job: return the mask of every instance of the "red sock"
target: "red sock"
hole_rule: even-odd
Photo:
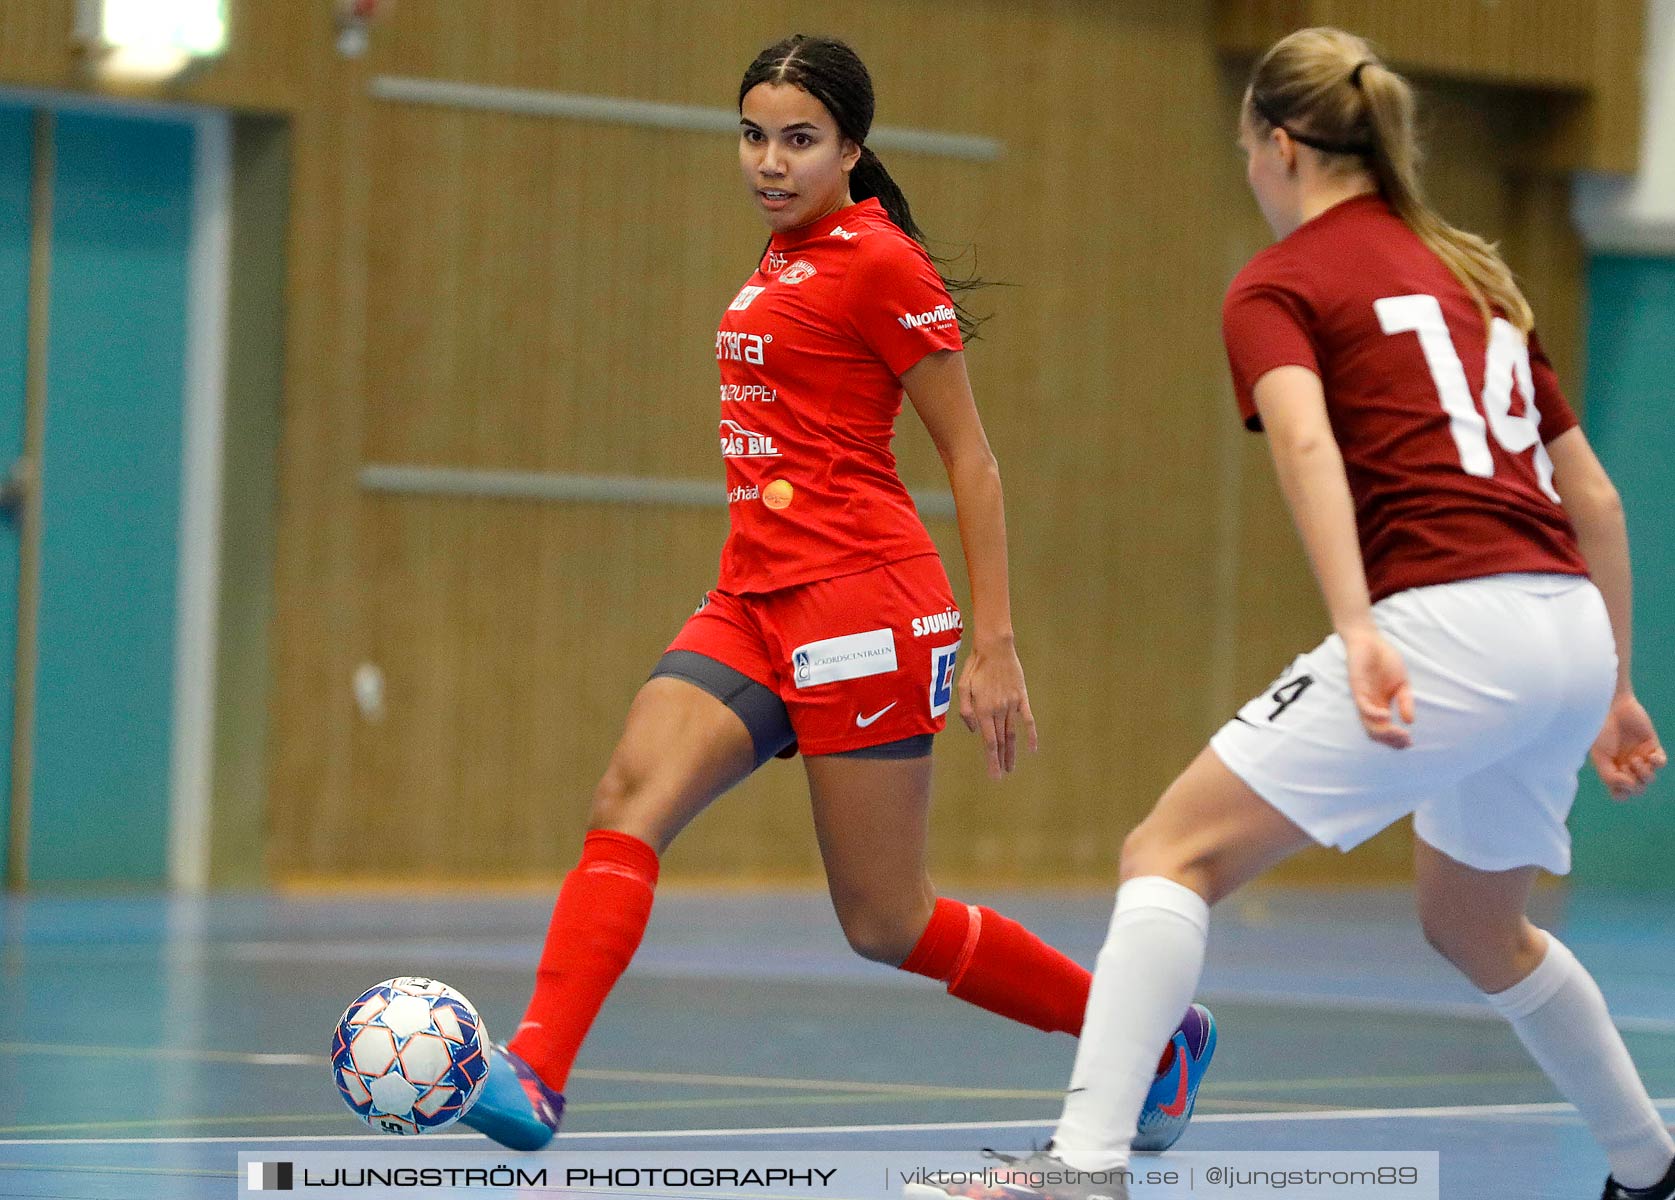
[[[1090,973],[1016,922],[988,909],[939,898],[925,931],[901,969],[945,982],[950,995],[992,1012],[1039,1029],[1079,1035],[1091,984]]]
[[[617,832],[595,831],[587,835],[579,864],[567,876],[559,893],[536,974],[536,987],[522,1023],[508,1044],[553,1090],[562,1091],[578,1050],[609,993],[635,953],[649,920],[660,865],[655,850],[635,837]]]

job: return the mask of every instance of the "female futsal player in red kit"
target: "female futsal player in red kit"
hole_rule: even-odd
[[[588,1028],[638,946],[650,914],[661,853],[697,813],[772,757],[801,750],[832,901],[849,944],[865,957],[944,982],[950,995],[1043,1031],[1079,1032],[1090,973],[1000,913],[935,895],[925,869],[932,742],[957,694],[962,719],[982,737],[992,777],[1012,771],[1020,740],[1033,750],[1037,740],[1012,630],[1001,482],[966,378],[960,312],[925,249],[904,196],[865,142],[875,106],[867,69],[845,43],[798,35],[765,49],[748,68],[739,91],[740,163],[752,203],[772,232],[764,259],[726,308],[714,343],[721,374],[719,438],[731,518],[717,586],[679,633],[630,707],[625,729],[596,792],[581,860],[561,887],[525,1019],[505,1048],[496,1046],[487,1089],[464,1122],[515,1149],[541,1148],[559,1125],[567,1076]],[[947,467],[973,594],[969,622],[957,608],[937,552],[897,474],[890,444],[905,391]],[[1151,1056],[1173,1037],[1193,1050],[1190,1063],[1172,1053],[1157,1080],[1149,1137],[1158,1149],[1180,1136],[1215,1038],[1209,1013],[1184,1001]],[[955,689],[955,659],[964,639],[968,657]]]
[[[1280,41],[1256,64],[1241,111],[1250,189],[1278,239],[1233,280],[1222,322],[1242,419],[1263,432],[1336,631],[1219,731],[1124,843],[1120,884],[1062,1116],[1048,1148],[1004,1170],[1015,1183],[984,1193],[993,1200],[1120,1200],[1137,1116],[1151,1083],[1151,1050],[1199,984],[1210,905],[1311,842],[1347,849],[1412,813],[1418,910],[1427,940],[1476,985],[1591,1129],[1610,1163],[1604,1200],[1675,1200],[1675,1144],[1645,1090],[1592,976],[1563,944],[1525,917],[1537,874],[1569,870],[1568,812],[1587,756],[1617,800],[1640,793],[1668,760],[1632,686],[1630,559],[1621,505],[1542,354],[1529,305],[1494,247],[1441,221],[1419,191],[1412,91],[1357,38],[1336,29],[1304,29]]]

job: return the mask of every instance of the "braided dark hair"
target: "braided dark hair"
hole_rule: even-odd
[[[914,219],[907,199],[875,152],[865,145],[875,114],[875,98],[869,71],[850,45],[836,38],[795,34],[763,49],[746,70],[737,96],[741,113],[744,97],[762,83],[794,85],[818,100],[832,116],[841,134],[861,149],[860,157],[849,176],[849,193],[856,202],[875,197],[895,224],[929,253],[953,299],[963,339],[974,340],[980,326],[989,318],[972,315],[955,296],[985,286],[987,282],[974,276],[949,276],[943,269],[951,260],[929,252],[926,236]]]

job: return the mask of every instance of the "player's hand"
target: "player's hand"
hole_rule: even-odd
[[[1618,695],[1613,701],[1602,730],[1592,746],[1590,754],[1596,770],[1615,801],[1623,801],[1642,794],[1668,760],[1651,719],[1644,708],[1630,691]]]
[[[1396,750],[1411,746],[1413,736],[1405,726],[1415,722],[1414,700],[1405,665],[1399,652],[1375,628],[1344,636],[1350,690],[1365,731],[1372,740]],[[1392,716],[1392,708],[1400,718],[1400,725]]]
[[[960,714],[967,727],[982,736],[990,778],[998,780],[1015,768],[1018,737],[1021,732],[1030,751],[1039,749],[1036,726],[1029,704],[1023,670],[1010,641],[987,648],[978,646],[967,660],[958,684]]]

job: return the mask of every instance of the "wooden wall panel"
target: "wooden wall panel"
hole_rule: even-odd
[[[287,112],[324,98],[313,71],[333,64],[333,0],[229,0],[229,44],[226,52],[179,81],[161,86],[99,85],[87,75],[85,57],[74,37],[76,0],[10,0],[0,6],[0,81],[27,86],[101,92],[137,98]]]
[[[0,6],[0,77],[11,83],[33,86],[54,86],[64,79],[72,64],[71,31],[73,27],[75,0],[34,0],[30,3],[8,3]]]
[[[1256,54],[1293,29],[1311,25],[1329,25],[1351,30],[1371,41],[1393,61],[1414,69],[1497,82],[1585,89],[1594,81],[1597,5],[1567,0],[1429,0],[1423,4],[1394,5],[1376,0],[1222,0],[1218,5],[1218,36],[1225,47]]]
[[[372,234],[368,319],[384,333],[369,364],[368,460],[604,473],[709,477],[716,416],[713,334],[720,313],[751,269],[765,239],[749,220],[691,221],[691,213],[738,213],[745,205],[727,138],[380,105],[373,113],[381,216]],[[679,180],[679,186],[647,186],[647,180]]]
[[[495,7],[483,27],[455,29],[440,6],[409,2],[365,69],[707,104],[730,104],[736,74],[759,45],[803,21],[853,36],[878,79],[882,121],[998,136],[1008,151],[992,165],[889,155],[925,226],[951,249],[977,244],[982,272],[1008,283],[977,298],[995,316],[969,358],[1008,489],[1018,631],[1046,749],[1002,786],[983,779],[973,737],[952,730],[938,755],[935,862],[945,873],[1011,881],[1108,878],[1123,835],[1235,703],[1320,637],[1325,624],[1261,446],[1234,422],[1215,319],[1225,281],[1267,238],[1244,187],[1231,127],[1242,80],[1211,44],[1207,6],[978,6],[928,61],[905,32],[937,11],[935,4],[806,6],[770,16],[731,5],[643,5],[634,40],[605,28],[612,12],[583,5],[539,9],[510,39]],[[712,322],[759,252],[763,233],[741,198],[730,139],[361,102],[370,214],[365,240],[362,460],[703,477],[714,474]],[[335,700],[326,711],[348,721],[347,778],[275,775],[306,854],[275,855],[280,872],[335,873],[361,866],[345,842],[343,802],[440,821],[456,806],[478,815],[461,873],[556,874],[573,857],[586,805],[632,692],[713,571],[722,514],[362,497],[353,571],[359,607],[328,684],[340,696],[357,661],[377,662],[389,677],[390,711],[374,725]],[[807,875],[818,870],[797,766],[777,763],[689,829],[669,859],[672,875]],[[1482,91],[1446,92],[1433,107],[1434,191],[1453,219],[1498,236],[1514,225],[1515,118],[1479,115]],[[1306,855],[1291,878],[1387,877],[1406,873],[1407,839],[1400,831],[1353,857]],[[899,440],[904,475],[916,484],[945,485],[928,441],[909,415]],[[705,57],[672,53],[701,28],[719,49]],[[943,522],[935,531],[958,577],[958,538]],[[566,712],[562,737],[544,738],[543,715]],[[325,717],[294,711],[297,741]],[[393,869],[424,853],[418,841],[388,858]],[[971,88],[971,78],[1004,78],[1009,88]],[[1575,263],[1559,262],[1550,277],[1574,280]]]
[[[1218,336],[1225,283],[1269,239],[1245,187],[1233,125],[1245,70],[1234,54],[1307,19],[1356,21],[1432,69],[1559,89],[1426,85],[1434,194],[1449,217],[1507,242],[1565,378],[1573,380],[1581,266],[1553,164],[1583,160],[1613,128],[1596,107],[1601,66],[1639,36],[1601,26],[1606,5],[1510,0],[1503,5],[1143,0],[1116,5],[1074,0],[800,0],[770,7],[719,0],[399,0],[358,62],[332,49],[328,0],[240,0],[245,42],[186,93],[215,102],[291,108],[294,156],[268,863],[275,877],[556,878],[574,857],[588,800],[634,690],[714,574],[724,512],[372,495],[356,477],[371,462],[715,479],[713,323],[754,262],[766,235],[744,200],[731,138],[409,105],[369,98],[370,78],[386,74],[727,107],[754,51],[794,28],[847,35],[871,65],[881,122],[1000,138],[1006,153],[992,164],[886,154],[938,249],[977,248],[980,273],[1004,283],[973,300],[995,316],[968,357],[1007,490],[1017,632],[1044,746],[1004,785],[983,778],[975,739],[956,724],[938,749],[934,857],[939,874],[996,881],[1109,880],[1122,837],[1231,709],[1321,636],[1326,625],[1260,441],[1238,428]],[[776,763],[693,825],[669,857],[671,877],[810,877],[818,870],[799,765]],[[0,80],[39,84],[63,78],[46,17],[70,0],[40,0],[27,19],[0,7]],[[1407,842],[1400,832],[1354,856],[1306,855],[1291,878],[1364,880],[1406,873]],[[917,486],[947,486],[927,438],[909,413],[897,441],[904,477]],[[350,684],[361,663],[381,668],[388,692],[381,718],[359,711]],[[961,595],[964,569],[951,521],[932,526]],[[371,815],[383,839],[374,857],[361,836]],[[1487,59],[1454,61],[1460,45],[1483,45]]]
[[[1216,0],[1216,37],[1225,50],[1240,56],[1253,56],[1293,29],[1311,25],[1334,25],[1363,35],[1392,63],[1423,78],[1482,82],[1544,90],[1543,94],[1524,97],[1522,108],[1541,113],[1539,135],[1523,150],[1531,167],[1632,172],[1638,161],[1642,98],[1644,6],[1637,0],[1429,0],[1422,4],[1393,4],[1380,0]],[[1517,107],[1503,98],[1496,106],[1510,111]]]
[[[1010,283],[979,298],[996,315],[970,358],[1010,491],[1018,624],[1049,751],[1001,788],[982,779],[975,740],[961,731],[939,762],[939,854],[1011,878],[1063,877],[1109,866],[1123,833],[1210,727],[1201,650],[1214,616],[1196,597],[1215,574],[1216,536],[1187,497],[1205,490],[1223,411],[1214,310],[1230,263],[1213,214],[1240,200],[1229,131],[1203,113],[1219,101],[1217,59],[1202,35],[1203,15],[1161,4],[1080,24],[1059,13],[987,11],[962,48],[931,68],[915,60],[869,6],[791,15],[858,27],[885,101],[881,121],[999,134],[1009,145],[1000,163],[966,165],[901,154],[890,161],[933,232],[953,249],[979,241],[981,270]],[[713,454],[713,321],[759,252],[763,232],[743,200],[731,140],[374,103],[364,114],[375,215],[366,232],[363,459],[697,477],[719,474]],[[362,500],[356,571],[364,589],[357,649],[331,675],[338,694],[362,658],[385,669],[391,708],[378,726],[354,716],[349,793],[357,805],[441,813],[450,793],[486,819],[481,842],[498,870],[561,870],[631,692],[713,573],[721,515],[386,499]],[[799,770],[780,767],[686,835],[671,869],[810,870],[814,845],[773,822],[806,823]],[[1087,94],[1113,68],[1136,79],[1135,104],[1098,107],[1041,135],[992,93],[954,104],[969,73],[994,74],[1021,44],[1040,93]],[[337,799],[304,779],[293,815],[305,852],[278,863],[316,874],[352,864]],[[553,608],[555,653],[524,645],[505,623],[535,608],[542,556],[587,568],[600,584]],[[1184,162],[1213,164],[1185,222],[1177,190],[1132,189],[1133,164],[1160,136]],[[610,698],[577,709],[559,758],[525,742],[530,717],[582,693]],[[918,484],[947,486],[926,438],[909,416],[901,440],[904,475]],[[785,26],[760,19],[736,36],[730,76]],[[399,39],[367,69],[452,70],[406,59]],[[548,667],[531,678],[519,664],[569,663],[581,636],[599,669]],[[487,50],[492,83],[540,82]],[[569,85],[639,96],[638,80],[591,77]],[[734,83],[710,98],[671,90],[663,77],[652,97],[729,103]],[[950,526],[937,530],[960,577],[957,541]],[[736,6],[715,4],[716,20],[741,23]],[[1010,198],[1028,193],[1047,203],[1020,212]],[[410,5],[416,29],[434,15]]]
[[[367,134],[361,79],[322,54],[309,58],[311,105],[296,113],[292,126],[293,163],[285,351],[286,403],[280,462],[280,505],[276,585],[268,863],[277,876],[301,871],[319,855],[319,825],[354,804],[351,751],[356,719],[350,684],[355,664],[364,659],[362,559],[359,538],[364,503],[358,488],[366,338],[366,237],[371,218],[366,172]],[[341,839],[331,847],[339,871],[350,869],[354,849]]]

